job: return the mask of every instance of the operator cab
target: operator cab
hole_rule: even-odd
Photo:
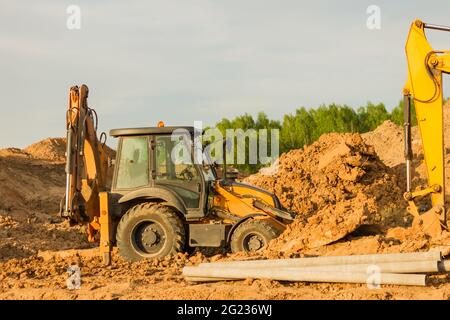
[[[170,203],[184,214],[187,220],[197,220],[203,218],[207,212],[207,202],[209,187],[212,181],[216,180],[216,174],[213,166],[209,164],[197,163],[194,159],[194,127],[160,126],[156,127],[114,129],[110,131],[110,135],[118,138],[118,149],[111,193],[121,196],[118,203],[140,198],[153,199],[160,199]]]

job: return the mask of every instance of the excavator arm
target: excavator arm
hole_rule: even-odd
[[[404,195],[409,204],[408,211],[415,216],[414,222],[422,227],[425,232],[433,236],[438,236],[446,225],[445,198],[444,140],[443,133],[443,100],[442,73],[450,73],[450,51],[435,51],[428,42],[425,33],[425,29],[430,29],[450,32],[450,27],[427,24],[419,20],[412,22],[405,49],[407,58],[408,79],[403,91],[405,116],[404,126],[405,130],[405,151],[407,174],[407,189]],[[411,112],[410,111],[413,101],[423,146],[424,157],[427,173],[428,185],[418,190],[413,191],[411,184],[411,166],[412,158],[411,135]],[[420,212],[414,200],[425,196],[430,196],[432,208],[424,213]]]
[[[100,230],[102,209],[107,214],[107,200],[106,181],[108,166],[108,159],[105,143],[100,141],[97,137],[97,117],[95,111],[88,107],[87,101],[89,90],[85,84],[80,87],[76,86],[70,88],[69,95],[69,99],[66,122],[67,126],[66,175],[66,189],[63,207],[60,214],[74,223],[80,223],[87,224],[88,241],[94,242],[96,233]]]

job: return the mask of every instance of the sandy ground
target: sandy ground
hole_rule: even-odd
[[[387,285],[377,289],[370,289],[364,284],[293,283],[263,280],[255,280],[249,279],[241,281],[195,284],[186,282],[181,275],[182,266],[196,264],[206,259],[197,254],[189,258],[181,254],[175,258],[129,264],[123,261],[115,255],[113,266],[103,267],[99,258],[95,257],[96,250],[83,250],[42,254],[46,259],[35,257],[22,260],[11,260],[0,265],[0,299],[187,299],[230,299],[234,300],[247,299],[393,299],[450,299],[449,275],[436,275],[429,278],[427,287],[407,287]],[[67,276],[67,267],[75,263],[81,267],[81,288],[77,290],[69,290],[66,284]],[[64,253],[67,257],[61,258]]]

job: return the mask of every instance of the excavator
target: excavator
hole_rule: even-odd
[[[89,242],[98,242],[105,264],[110,264],[112,247],[117,246],[120,255],[131,262],[147,258],[162,257],[198,247],[231,248],[232,252],[245,251],[258,251],[265,247],[269,241],[277,237],[295,217],[282,207],[277,196],[265,190],[238,182],[227,176],[226,160],[223,164],[222,177],[217,177],[217,165],[207,157],[199,164],[194,161],[177,162],[171,157],[180,146],[192,151],[187,153],[193,155],[192,144],[187,143],[200,134],[195,127],[184,127],[166,126],[160,121],[156,127],[112,129],[110,135],[118,139],[117,154],[113,160],[106,144],[106,134],[97,135],[98,119],[96,112],[87,105],[89,90],[86,85],[70,87],[67,115],[66,190],[61,207],[61,215],[75,224],[86,224]]]
[[[118,148],[114,162],[106,145],[106,134],[97,135],[98,118],[96,112],[87,106],[88,86],[83,85],[70,88],[67,114],[66,191],[61,207],[61,215],[74,223],[87,224],[88,241],[98,242],[105,264],[110,264],[112,247],[117,246],[121,256],[130,261],[135,261],[147,258],[161,257],[197,247],[231,247],[232,252],[261,250],[271,240],[277,237],[295,217],[284,209],[275,195],[265,190],[241,183],[227,177],[226,160],[223,165],[221,178],[217,177],[216,164],[207,159],[201,164],[177,164],[172,161],[171,155],[177,143],[173,138],[182,128],[183,134],[192,138],[198,133],[194,127],[170,127],[161,122],[155,127],[115,129],[110,131],[110,135],[118,139]],[[428,24],[416,19],[411,25],[405,48],[407,57],[408,77],[403,91],[406,173],[406,191],[403,196],[408,203],[407,211],[414,216],[413,223],[432,237],[438,237],[447,227],[445,204],[445,193],[442,73],[450,73],[450,51],[435,51],[426,39],[425,30],[450,31],[450,27]],[[413,104],[423,145],[428,186],[412,188],[412,174],[411,109]],[[430,205],[425,207],[417,203],[428,197]],[[107,178],[113,170],[112,181]]]
[[[450,74],[450,51],[440,50],[434,50],[428,41],[425,32],[427,30],[434,30],[450,32],[450,27],[425,23],[420,20],[416,20],[411,24],[405,48],[407,60],[408,76],[406,84],[403,90],[404,102],[404,126],[406,170],[406,191],[403,196],[408,203],[408,212],[414,216],[413,225],[420,227],[423,231],[432,237],[438,237],[442,231],[448,229],[445,206],[445,179],[443,121],[443,84],[442,73]],[[416,112],[416,118],[422,142],[427,175],[428,185],[424,187],[412,188],[412,163],[413,157],[411,137],[411,109],[413,105]],[[417,205],[420,200],[427,200],[430,205],[426,206]]]

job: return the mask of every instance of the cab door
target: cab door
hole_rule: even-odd
[[[190,139],[174,139],[173,135],[156,135],[152,137],[152,178],[154,185],[168,189],[174,193],[181,199],[185,206],[187,213],[186,218],[194,220],[205,216],[205,206],[206,200],[205,183],[202,175],[198,167],[193,163],[192,158],[191,146],[186,143]]]
[[[113,185],[113,190],[122,192],[131,191],[148,186],[149,186],[149,136],[131,136],[129,137],[121,137],[119,141],[119,146],[118,153],[119,157],[117,160],[114,180]]]

